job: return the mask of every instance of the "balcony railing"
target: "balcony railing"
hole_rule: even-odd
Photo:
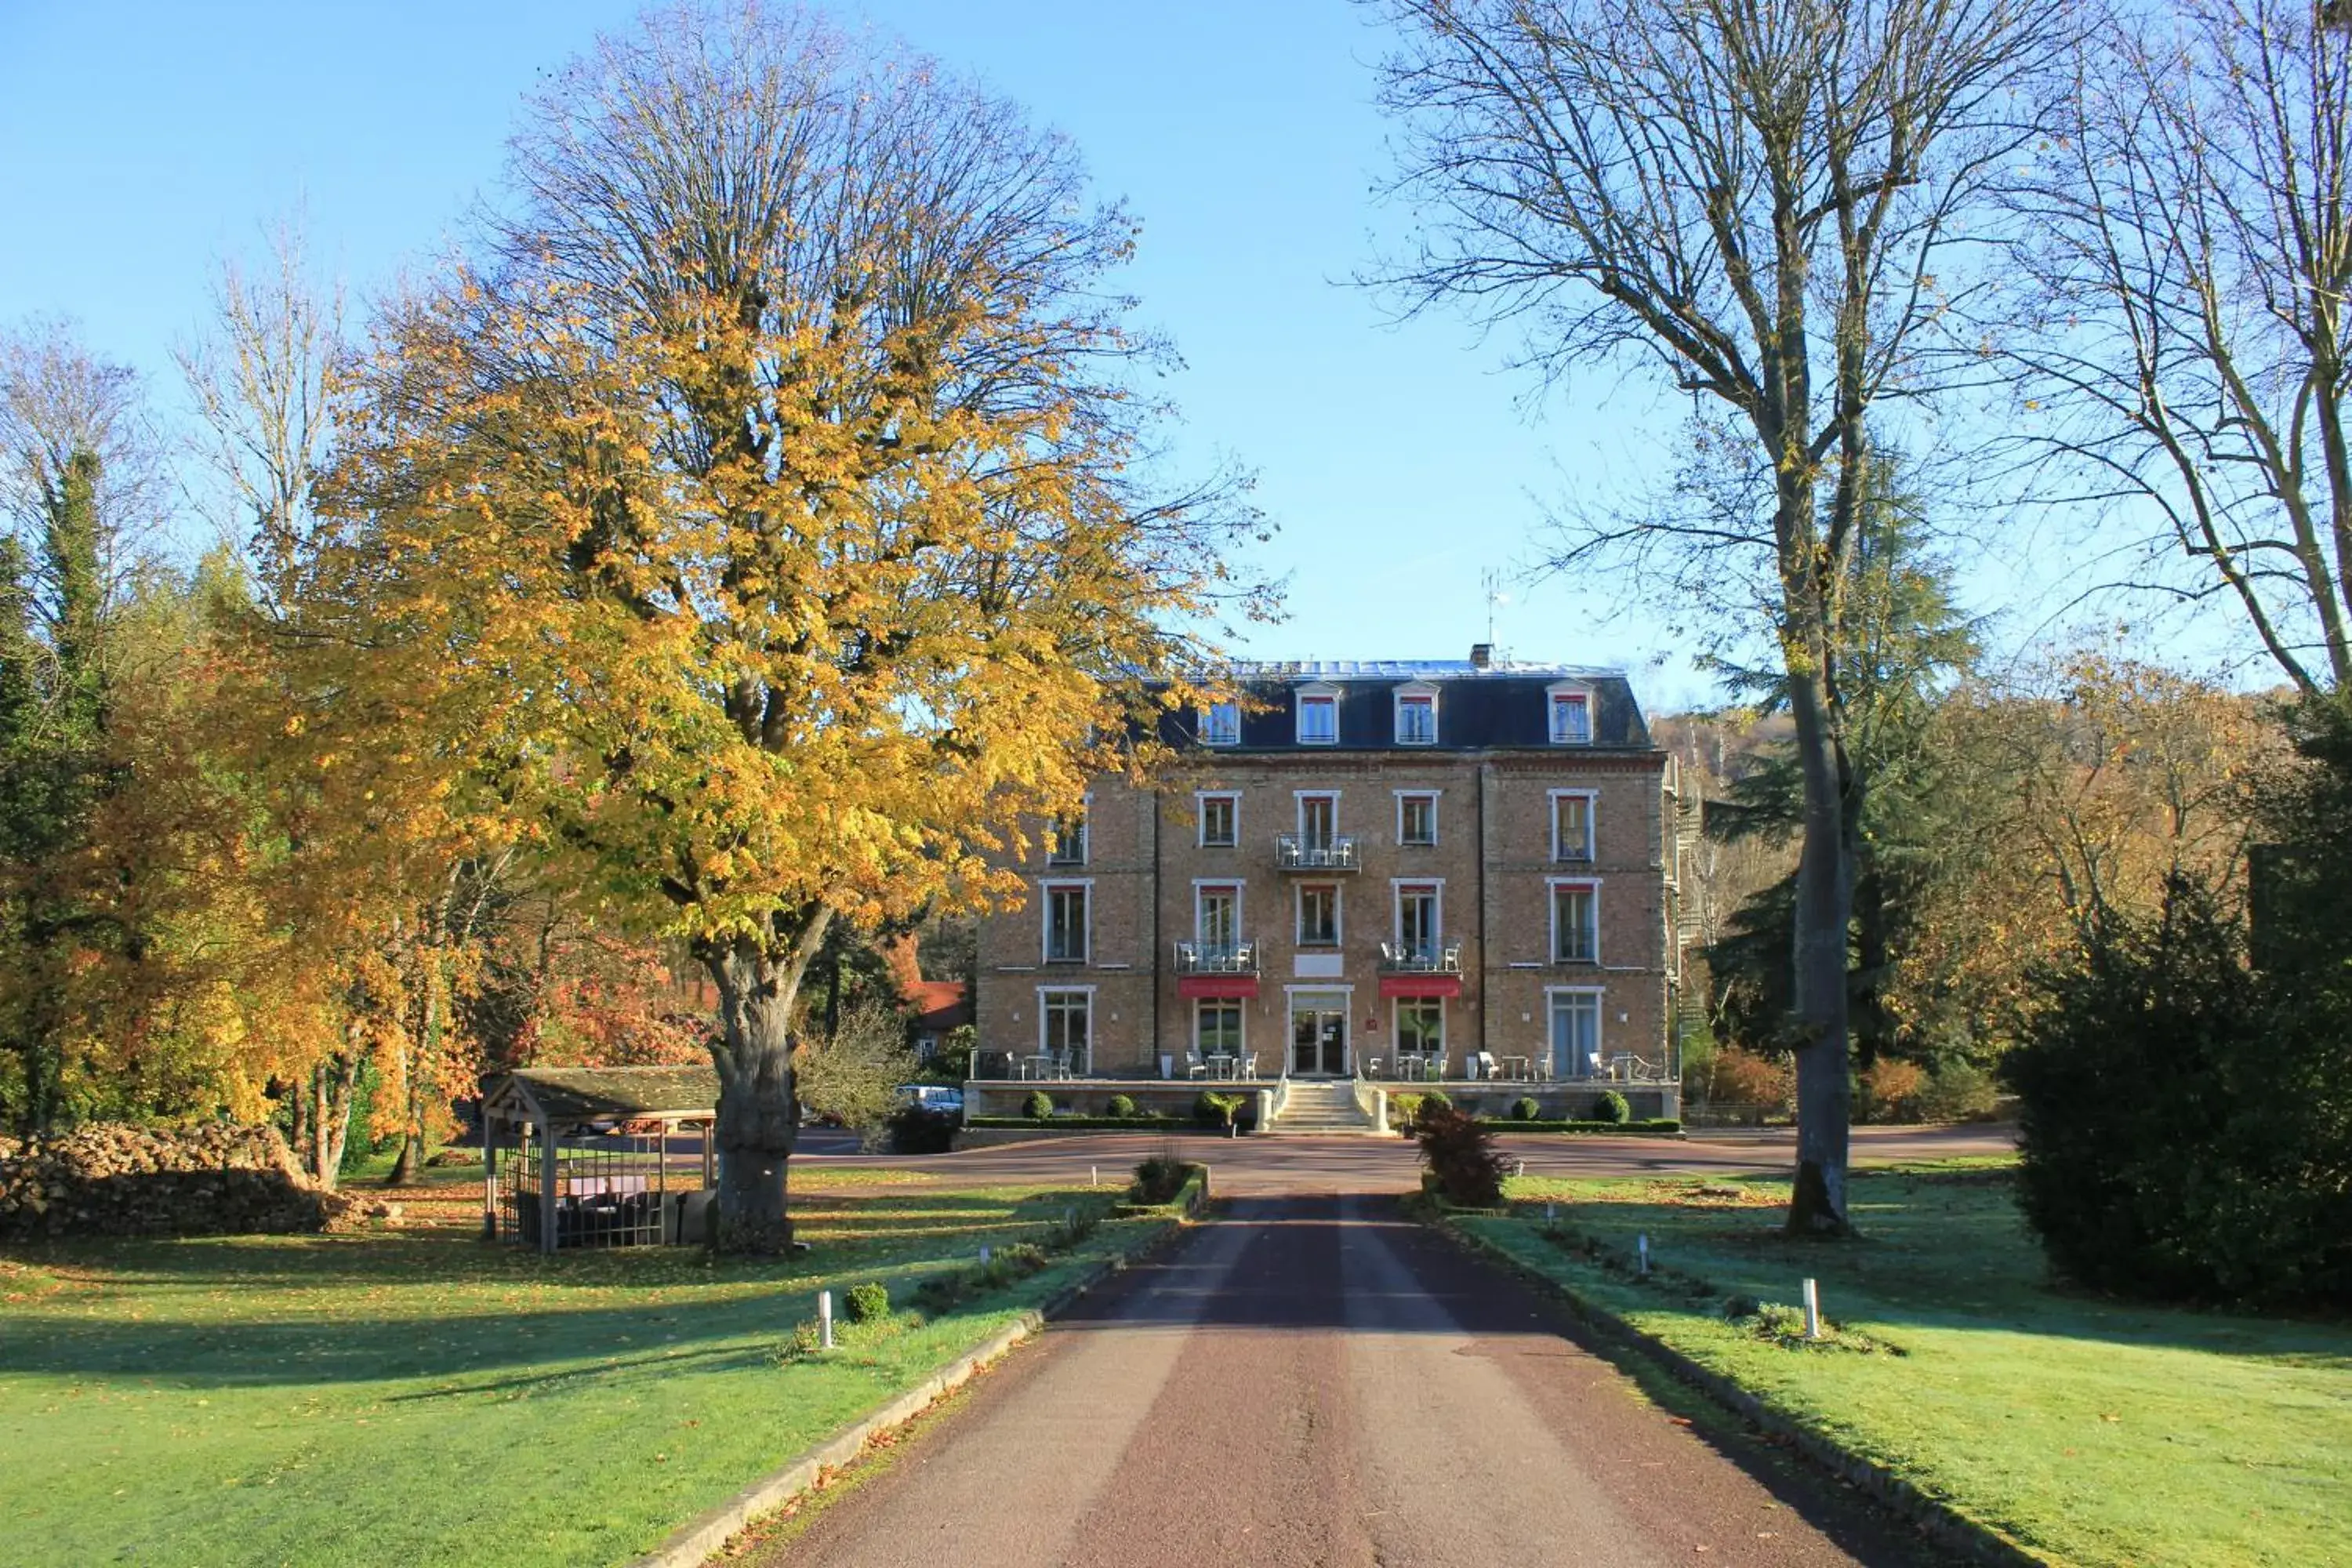
[[[1256,975],[1259,972],[1258,944],[1247,942],[1223,943],[1179,942],[1174,944],[1175,971],[1181,975],[1197,974]]]
[[[1439,944],[1381,943],[1381,971],[1388,973],[1458,975],[1462,973],[1462,942],[1456,941]]]
[[[1278,868],[1286,871],[1353,872],[1360,869],[1361,861],[1360,839],[1352,835],[1315,836],[1297,834],[1276,835],[1276,860]]]

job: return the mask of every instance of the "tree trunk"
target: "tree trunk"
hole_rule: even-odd
[[[1789,690],[1803,787],[1803,830],[1795,891],[1793,952],[1794,1006],[1801,1035],[1796,1051],[1798,1123],[1797,1169],[1787,1226],[1790,1235],[1832,1237],[1849,1234],[1846,1184],[1850,1138],[1848,942],[1853,884],[1843,774],[1817,662],[1808,668],[1790,659]]]
[[[770,1253],[788,1251],[793,1238],[787,1202],[786,1165],[795,1146],[799,1109],[791,1057],[790,1017],[799,985],[815,944],[806,932],[787,954],[757,935],[740,935],[703,944],[703,957],[719,992],[721,1037],[711,1049],[721,1084],[713,1137],[719,1163],[714,1245],[726,1251]],[[815,938],[830,918],[820,914]]]
[[[403,1145],[384,1185],[395,1187],[420,1184],[425,1179],[425,1163],[428,1153],[424,1125],[425,1064],[437,1060],[444,1031],[442,1006],[442,969],[438,950],[429,951],[423,965],[419,1026],[414,1037],[404,1078]]]

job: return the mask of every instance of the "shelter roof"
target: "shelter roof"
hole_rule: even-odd
[[[719,1088],[715,1068],[705,1065],[605,1068],[538,1068],[519,1069],[498,1079],[484,1097],[487,1114],[542,1119],[558,1124],[606,1120],[697,1120],[713,1115]]]

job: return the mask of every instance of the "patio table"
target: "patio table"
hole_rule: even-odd
[[[1213,1052],[1206,1054],[1205,1059],[1212,1079],[1230,1079],[1234,1077],[1235,1057],[1230,1054]]]
[[[1517,1081],[1528,1081],[1531,1076],[1531,1058],[1526,1056],[1507,1056],[1498,1058],[1503,1078]]]

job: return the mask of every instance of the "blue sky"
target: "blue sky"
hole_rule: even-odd
[[[1530,407],[1530,383],[1456,318],[1391,325],[1381,301],[1346,282],[1405,217],[1373,203],[1384,129],[1370,102],[1381,37],[1346,0],[1201,0],[1157,5],[872,0],[836,7],[982,79],[1076,140],[1104,195],[1126,198],[1145,226],[1129,284],[1188,362],[1174,385],[1192,453],[1228,455],[1261,477],[1256,500],[1280,530],[1263,563],[1289,578],[1287,621],[1247,633],[1244,650],[1260,657],[1462,657],[1488,625],[1481,574],[1532,560],[1547,500],[1601,492],[1655,465],[1679,426],[1676,404],[1600,370]],[[214,0],[202,5],[90,0],[0,0],[0,205],[12,234],[0,251],[0,322],[39,311],[75,317],[96,352],[142,367],[167,405],[176,391],[168,348],[197,328],[218,257],[254,252],[265,225],[300,208],[314,256],[360,295],[447,246],[473,196],[492,192],[521,94],[601,29],[628,26],[636,7],[621,0]],[[1517,657],[1627,666],[1653,708],[1705,701],[1709,691],[1623,583],[1514,584],[1494,620],[1497,640]]]

